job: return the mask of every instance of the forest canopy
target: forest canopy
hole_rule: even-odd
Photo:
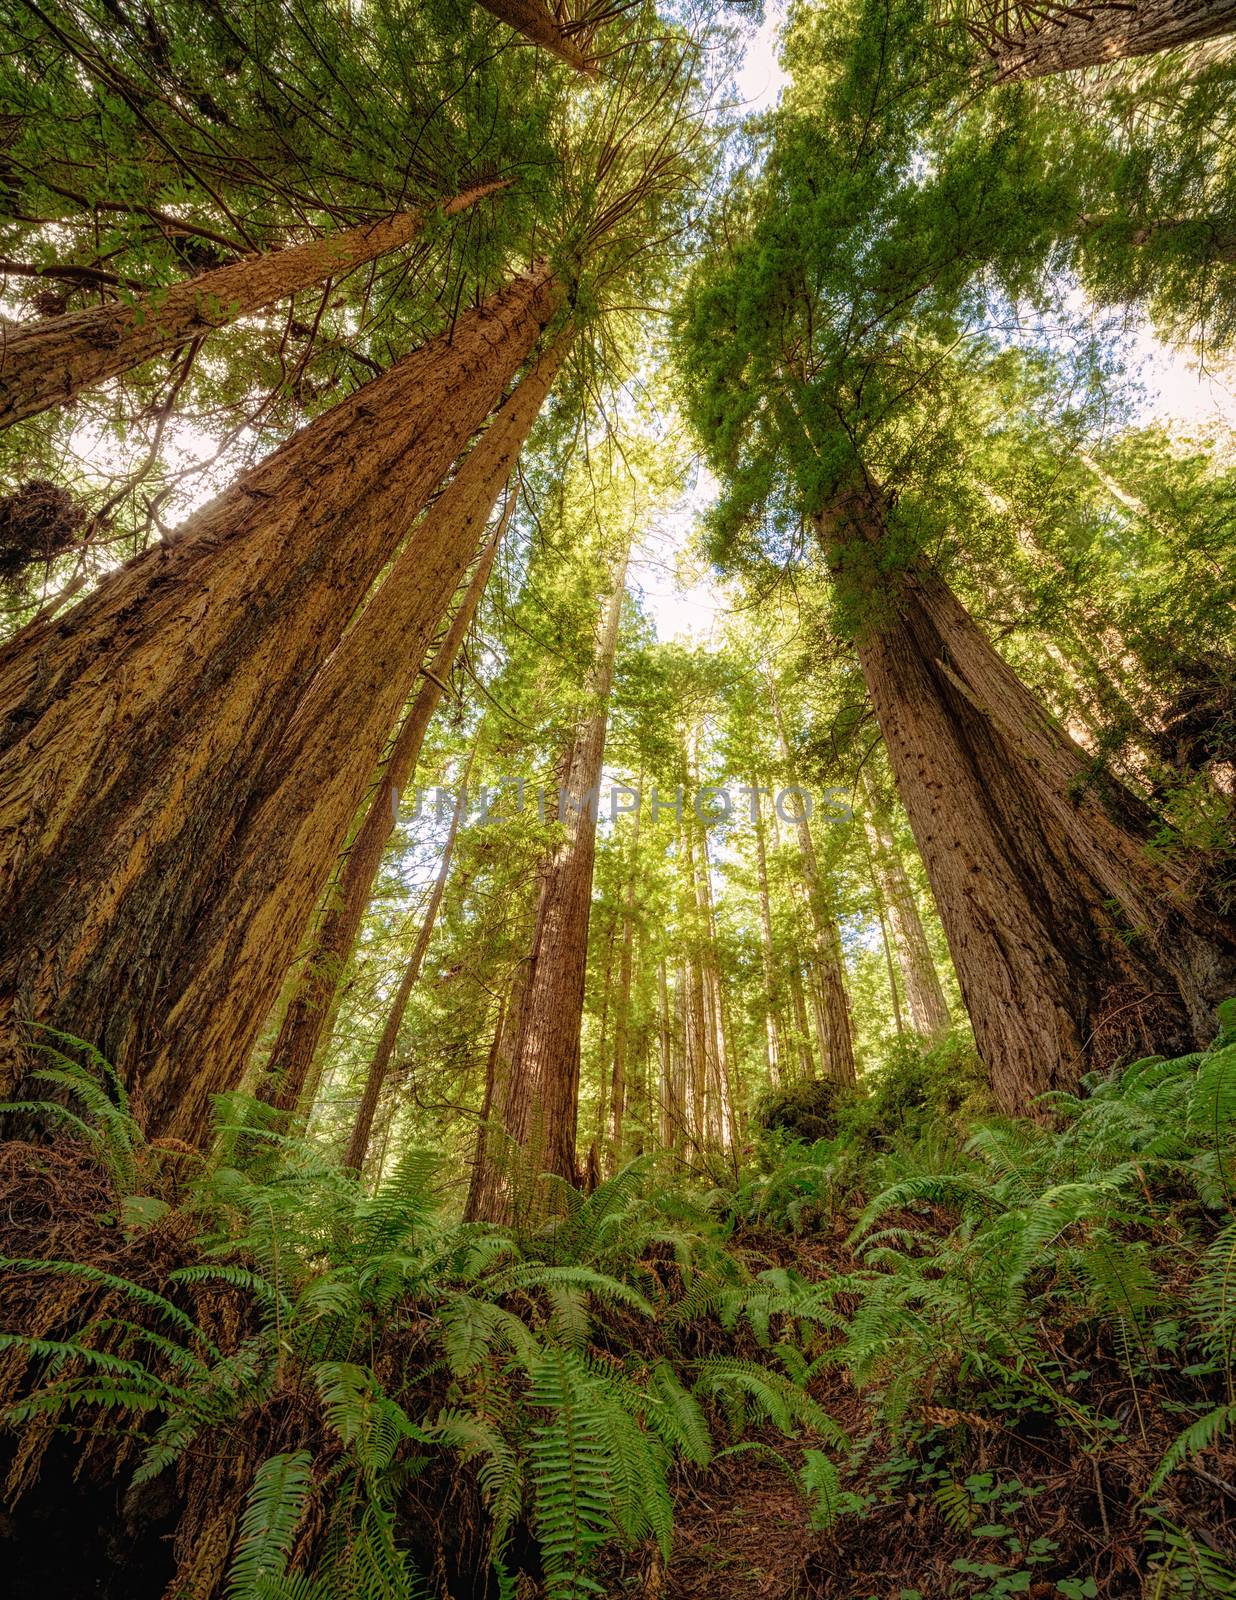
[[[23,1593],[139,1600],[730,1600],[913,1600],[1236,1596],[1236,364],[1236,7],[1224,0],[995,5],[939,0],[5,0],[0,19],[0,1551]]]

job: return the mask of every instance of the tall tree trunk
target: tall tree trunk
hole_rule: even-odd
[[[950,1029],[951,1017],[910,884],[890,829],[873,786],[864,780],[862,787],[864,805],[863,823],[883,903],[882,912],[886,909],[914,1029],[926,1039],[937,1039]]]
[[[69,400],[87,389],[218,328],[324,280],[336,277],[412,241],[424,225],[424,214],[405,212],[283,250],[272,250],[139,297],[66,314],[9,333],[0,344],[0,429]],[[489,181],[442,204],[437,210],[449,218],[506,185]]]
[[[606,942],[605,968],[598,1054],[598,1112],[592,1158],[599,1164],[600,1152],[605,1140],[609,1120],[611,1065],[608,1049],[608,1036],[609,1016],[613,987],[613,948],[617,935],[618,922],[616,916],[611,922],[608,938]]]
[[[359,933],[385,849],[395,829],[399,799],[414,774],[424,737],[488,582],[497,550],[510,519],[511,499],[488,540],[445,637],[400,728],[358,830],[344,851],[338,879],[320,916],[268,1061],[263,1096],[275,1107],[289,1112],[296,1108],[316,1056],[330,1035],[337,987]]]
[[[480,5],[509,26],[581,72],[591,75],[594,70],[583,54],[553,16],[544,0],[476,0]]]
[[[197,928],[194,946],[181,968],[183,991],[169,1017],[168,1037],[195,1037],[223,1072],[239,1076],[295,956],[351,823],[418,671],[420,659],[474,553],[567,349],[568,332],[529,371],[478,440],[348,634],[305,693],[269,766],[265,790],[234,846],[226,886]],[[175,1053],[167,1052],[168,1071],[175,1069]]]
[[[173,540],[134,559],[64,617],[23,630],[0,654],[0,1016],[1,1074],[11,1079],[24,1059],[19,1020],[48,1023],[96,1045],[123,1072],[152,1133],[200,1135],[211,1091],[227,1086],[235,1066],[203,1055],[200,1039],[172,1037],[168,1016],[181,994],[181,973],[195,968],[203,911],[218,894],[236,838],[276,754],[286,751],[289,717],[428,496],[486,417],[556,310],[560,293],[548,269],[537,268],[305,429],[191,518]],[[182,1057],[179,1072],[166,1071],[168,1051]]]
[[[774,944],[767,867],[767,857],[761,793],[757,785],[752,783],[757,859],[762,964],[766,999],[765,1032],[765,1059],[771,1085],[776,1086],[781,1080],[783,1048],[779,1028],[774,957]]]
[[[638,863],[640,811],[637,807],[634,816],[631,846],[631,861],[626,877],[623,908],[623,941],[620,961],[619,988],[615,1030],[607,1170],[612,1174],[620,1160],[627,1095],[627,1057],[633,966],[635,893]],[[642,795],[643,776],[641,772],[637,788]]]
[[[818,1024],[825,1075],[838,1084],[853,1085],[856,1081],[851,1018],[845,984],[843,956],[839,930],[829,902],[814,845],[805,803],[798,797],[793,811],[808,903],[815,935],[815,964],[818,971],[821,1001]],[[768,680],[782,754],[789,770],[791,755],[784,718],[774,678]]]
[[[811,1032],[806,1006],[802,972],[796,958],[790,968],[789,983],[795,1026],[801,1076],[806,1080],[816,1077],[816,1063],[812,1054]]]
[[[576,1143],[580,1056],[580,1031],[585,990],[587,935],[590,915],[597,812],[615,658],[624,593],[629,543],[618,562],[600,628],[589,688],[591,711],[576,735],[565,770],[565,836],[546,865],[542,880],[528,985],[505,1119],[509,1139],[522,1150],[529,1174],[550,1173],[574,1184],[577,1180]],[[530,1195],[519,1206],[536,1205]]]
[[[716,922],[706,833],[701,832],[699,888],[700,892],[700,909],[706,942],[703,969],[706,1002],[714,1068],[713,1077],[717,1102],[716,1130],[719,1141],[735,1150],[741,1139],[741,1121],[739,1100],[734,1080],[736,1065],[730,1055],[723,990],[717,951]]]
[[[467,808],[467,788],[476,748],[475,743],[459,780],[456,801],[439,868],[412,952],[389,1010],[380,1039],[370,1064],[343,1161],[344,1167],[359,1174],[363,1167],[374,1120],[411,994],[419,978],[446,886],[459,827]]]
[[[674,1151],[679,1145],[681,1121],[678,1114],[679,1096],[677,1092],[666,966],[663,958],[658,964],[658,993],[660,1068],[659,1128],[661,1145],[667,1150]]]
[[[996,11],[976,13],[970,30],[990,55],[995,77],[1001,81],[1038,77],[1107,64],[1192,44],[1236,31],[1236,3],[1232,0],[1146,0],[1117,4],[1102,1],[1085,9],[1050,11],[1037,27],[1007,35]]]
[[[1054,1088],[1074,1089],[1081,1072],[1156,1050],[1187,1050],[1212,1036],[1215,1003],[1229,991],[1236,971],[1236,942],[1175,869],[1151,854],[1152,818],[1135,796],[1109,779],[1100,789],[1087,756],[1060,731],[992,647],[942,580],[924,565],[914,566],[892,589],[876,558],[886,535],[884,504],[878,490],[867,487],[839,497],[818,522],[839,585],[864,596],[870,611],[856,642],[864,676],[942,919],[968,1010],[1000,1104],[1009,1112],[1023,1112],[1035,1094]]]

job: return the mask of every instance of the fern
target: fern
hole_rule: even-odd
[[[248,1495],[240,1532],[227,1579],[227,1600],[267,1600],[271,1584],[285,1577],[295,1533],[306,1509],[312,1485],[312,1455],[304,1450],[270,1457],[259,1466]]]

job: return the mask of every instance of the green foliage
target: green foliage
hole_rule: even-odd
[[[433,1193],[438,1157],[410,1148],[371,1197],[305,1142],[266,1130],[250,1104],[235,1096],[223,1100],[217,1146],[240,1161],[203,1172],[179,1202],[199,1229],[195,1261],[167,1272],[163,1293],[81,1262],[9,1262],[7,1268],[111,1291],[130,1307],[126,1316],[88,1316],[61,1339],[4,1334],[3,1349],[19,1350],[30,1364],[28,1391],[5,1409],[8,1425],[77,1426],[110,1413],[143,1431],[134,1485],[209,1458],[226,1435],[245,1436],[253,1473],[226,1580],[232,1600],[341,1592],[395,1600],[422,1592],[398,1519],[431,1460],[444,1452],[470,1468],[489,1519],[488,1556],[499,1576],[513,1530],[527,1520],[536,1536],[548,1594],[556,1599],[602,1593],[590,1572],[606,1542],[653,1539],[667,1557],[674,1529],[669,1480],[676,1461],[706,1467],[718,1429],[735,1442],[753,1425],[811,1434],[844,1448],[844,1435],[801,1387],[810,1359],[796,1341],[830,1319],[807,1284],[784,1271],[751,1276],[724,1246],[724,1236],[704,1209],[650,1186],[645,1163],[636,1163],[570,1206],[557,1225],[524,1241],[494,1228],[449,1221]],[[689,1354],[703,1319],[733,1332],[744,1317],[770,1360]],[[314,1417],[297,1449],[262,1450],[282,1406],[309,1394]],[[210,1339],[192,1310],[222,1293],[235,1303],[240,1326],[224,1345]],[[114,1140],[114,1104],[97,1107]]]

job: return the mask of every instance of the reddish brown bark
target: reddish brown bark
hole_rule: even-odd
[[[476,0],[480,5],[509,26],[581,72],[591,75],[593,68],[552,14],[543,0]]]
[[[872,557],[884,540],[884,505],[877,491],[868,488],[837,499],[819,525],[838,582],[867,596],[868,617],[855,642],[900,793],[927,870],[980,1048],[1002,1108],[1019,1113],[1044,1089],[1074,1088],[1082,1071],[1156,1050],[1184,1050],[1206,1041],[1214,1029],[1214,1004],[1228,992],[1236,966],[1233,936],[1198,901],[1178,871],[1150,851],[1151,818],[1134,796],[1111,780],[1098,789],[1088,757],[1060,731],[991,646],[942,580],[923,564],[912,568],[892,588]]]
[[[429,495],[494,405],[557,308],[560,294],[548,269],[538,267],[303,430],[185,524],[176,537],[110,575],[64,618],[30,626],[0,651],[0,1008],[1,1077],[20,1070],[19,1019],[47,1022],[96,1045],[118,1067],[144,1107],[150,1132],[201,1135],[209,1092],[227,1085],[232,1070],[202,1054],[200,1039],[175,1036],[168,1019],[197,960],[202,917],[222,888],[238,829],[250,819],[274,754],[287,748],[289,717]]]
[[[1043,76],[1148,55],[1213,38],[1236,31],[1236,4],[1231,0],[1136,0],[1136,4],[1104,2],[1087,7],[1049,11],[1035,29],[1007,35],[1002,24],[988,25],[986,15],[980,12],[972,29],[988,51],[996,76],[1002,81]]]
[[[329,1036],[335,993],[362,924],[385,849],[393,833],[399,797],[413,776],[427,729],[441,699],[443,682],[448,678],[483,594],[507,520],[505,513],[490,537],[444,639],[393,744],[361,824],[343,854],[338,879],[319,918],[308,952],[301,959],[301,975],[290,999],[268,1061],[263,1097],[280,1110],[293,1111],[300,1101],[317,1054]]]
[[[584,999],[596,823],[595,799],[602,771],[608,707],[625,584],[625,551],[603,616],[589,690],[592,709],[575,737],[566,766],[563,790],[574,801],[565,807],[564,837],[544,867],[527,989],[504,1120],[509,1142],[521,1149],[528,1174],[551,1173],[571,1183],[578,1182],[576,1143],[581,1021]],[[534,1203],[530,1189],[515,1202],[525,1213]]]
[[[63,315],[11,332],[0,342],[0,429],[71,399],[83,391],[219,327],[409,243],[423,227],[424,214],[404,212],[333,235],[239,261],[126,302],[115,302]],[[464,210],[505,185],[490,181],[444,203],[439,210],[448,217]]]
[[[169,1016],[168,1037],[194,1037],[229,1078],[239,1081],[261,1026],[282,986],[360,803],[417,673],[418,665],[511,474],[570,342],[566,333],[524,377],[468,454],[455,476],[432,506],[356,623],[308,688],[270,762],[265,790],[232,854],[227,885],[199,926],[192,952],[181,961],[182,994]],[[174,1068],[175,1050],[167,1053],[168,1071]]]
[[[467,809],[467,785],[472,764],[471,755],[459,783],[456,801],[439,868],[412,952],[387,1015],[381,1036],[370,1064],[343,1160],[344,1167],[359,1174],[363,1168],[376,1112],[387,1078],[409,1000],[419,977],[445,890],[459,827]]]

